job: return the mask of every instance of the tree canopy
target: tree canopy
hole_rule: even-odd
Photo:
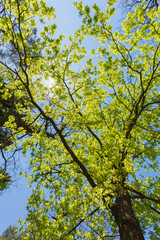
[[[26,233],[27,232],[18,233],[18,227],[14,226],[10,226],[6,229],[5,230],[0,237],[0,240],[21,240],[25,237]],[[34,239],[30,237],[29,240],[30,240]]]
[[[106,5],[106,9],[101,9],[97,2],[91,6],[84,5],[80,0],[73,5],[78,9],[82,22],[81,28],[76,30],[74,36],[69,36],[67,44],[63,44],[64,36],[54,37],[57,26],[53,23],[44,23],[55,17],[54,8],[49,6],[42,0],[2,0],[6,13],[0,20],[1,37],[0,44],[3,49],[12,43],[17,58],[16,65],[2,59],[0,61],[0,73],[7,81],[7,87],[1,91],[1,99],[9,102],[14,92],[16,114],[9,114],[3,126],[11,132],[10,139],[12,143],[5,146],[5,152],[22,145],[24,154],[30,154],[30,166],[32,173],[23,173],[28,179],[30,187],[34,186],[27,205],[28,214],[25,222],[21,221],[21,228],[26,227],[28,232],[24,238],[45,239],[65,240],[80,239],[119,239],[123,240],[134,239],[143,239],[148,236],[152,239],[158,239],[160,235],[160,196],[159,155],[160,133],[159,123],[160,105],[160,95],[159,91],[160,77],[159,61],[160,57],[160,32],[159,28],[160,8],[153,8],[145,10],[145,2],[135,8],[134,13],[128,13],[119,32],[113,30],[110,21],[115,16],[114,0],[109,0]],[[36,26],[36,21],[40,21],[43,26],[40,36],[40,41],[34,41],[29,45],[28,38]],[[98,48],[87,52],[83,42],[87,37],[94,38],[99,44]],[[22,124],[17,124],[16,115],[21,116]],[[34,57],[38,52],[42,54],[38,57]],[[150,21],[146,23],[146,16]]]

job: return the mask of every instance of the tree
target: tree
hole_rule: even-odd
[[[31,134],[32,131],[23,119],[23,114],[19,114],[16,109],[16,103],[20,103],[24,105],[24,99],[20,98],[16,99],[14,92],[9,90],[8,85],[9,81],[8,76],[4,73],[1,67],[0,74],[0,149],[2,157],[2,162],[0,166],[2,175],[3,177],[3,181],[0,180],[0,185],[4,187],[4,179],[6,184],[8,179],[9,180],[7,185],[5,185],[5,188],[8,187],[11,182],[11,178],[7,172],[12,170],[11,163],[10,159],[14,156],[15,152],[11,153],[11,156],[7,157],[6,158],[4,148],[12,144],[12,131],[7,128],[2,126],[7,122],[9,116],[12,115],[15,119],[16,123],[18,127],[24,127],[27,132],[27,134]],[[1,39],[3,43],[0,49],[0,59],[3,63],[7,63],[18,72],[20,63],[19,62],[19,56],[18,52],[16,48],[17,46],[15,42],[11,40],[11,41],[7,43],[3,42],[3,36]],[[16,16],[13,16],[11,12],[10,13],[6,7],[7,2],[1,0],[0,5],[0,18],[7,18],[7,17],[11,18],[14,23],[12,29],[15,34],[17,33],[18,29],[18,22]],[[33,45],[36,41],[38,44],[40,40],[37,36],[37,28],[31,28],[30,33],[27,37],[27,42],[29,46]],[[32,51],[30,57],[34,59],[40,57],[41,53]],[[0,28],[0,37],[6,34],[6,28]],[[14,161],[14,169],[17,165],[17,161]],[[3,187],[1,187],[0,190],[3,190]],[[25,102],[27,99],[25,96]],[[23,1],[19,1],[20,3]]]
[[[77,30],[74,36],[68,39],[70,44],[62,45],[63,36],[55,37],[56,24],[45,25],[40,35],[41,41],[30,46],[27,42],[27,37],[30,33],[30,28],[37,26],[34,17],[39,17],[41,22],[55,16],[53,7],[50,8],[41,0],[39,4],[36,0],[29,1],[5,0],[6,7],[12,15],[3,17],[0,21],[0,29],[5,29],[5,34],[2,34],[1,44],[14,42],[19,62],[19,70],[15,70],[10,64],[0,61],[3,73],[9,81],[7,88],[14,93],[16,99],[24,99],[24,105],[20,100],[15,104],[16,110],[19,114],[23,114],[23,120],[32,131],[30,136],[26,137],[26,129],[22,126],[18,126],[13,115],[9,116],[4,126],[12,131],[12,144],[6,150],[15,147],[23,141],[23,154],[30,153],[31,158],[30,165],[32,169],[32,175],[24,173],[31,185],[36,185],[28,201],[27,230],[33,234],[35,239],[119,239],[124,240],[129,239],[140,240],[147,236],[151,239],[156,239],[160,237],[160,229],[159,225],[160,217],[160,199],[159,158],[160,131],[159,126],[160,100],[159,96],[160,72],[159,68],[160,46],[159,17],[160,9],[152,9],[144,12],[145,3],[135,9],[135,13],[129,13],[122,25],[122,33],[114,32],[110,24],[110,20],[114,13],[113,5],[115,1],[108,1],[108,7],[103,11],[95,3],[92,7],[84,6],[82,2],[74,3],[83,19],[81,29]],[[87,35],[100,41],[99,47],[88,54],[82,44]],[[43,52],[41,58],[31,58],[31,52]],[[18,22],[16,34],[13,30],[14,22],[12,16],[16,16]],[[52,86],[48,88],[44,81],[52,81]],[[83,64],[83,68],[77,70],[77,64]],[[145,23],[146,15],[150,20],[149,24]],[[5,98],[10,98],[3,93]],[[21,142],[17,140],[21,136]]]
[[[2,234],[0,237],[1,240],[7,240],[5,239],[9,240],[13,239],[14,236],[14,239],[17,239],[17,237],[15,233],[15,230],[17,230],[17,227],[15,226],[9,226]]]
[[[21,232],[23,233],[18,234],[18,227],[14,226],[9,226],[2,234],[0,237],[0,240],[22,240],[24,236],[25,237],[26,236],[26,232]],[[34,239],[30,237],[29,239],[31,240]]]

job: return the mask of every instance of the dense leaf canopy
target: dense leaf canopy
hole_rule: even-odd
[[[40,34],[40,41],[29,44],[28,37],[36,26],[36,20],[39,19],[42,24],[48,19],[55,17],[53,7],[49,8],[43,0],[39,3],[35,0],[2,0],[6,13],[0,20],[0,28],[2,32],[0,42],[2,47],[12,43],[18,59],[15,65],[0,59],[0,72],[7,80],[7,91],[2,91],[3,99],[8,100],[13,92],[16,100],[14,105],[18,114],[22,116],[23,124],[19,125],[14,114],[9,115],[3,126],[11,131],[12,135],[11,139],[13,144],[5,147],[6,151],[15,148],[19,145],[23,144],[23,154],[30,154],[30,166],[32,170],[31,174],[23,173],[28,178],[30,186],[34,185],[27,207],[28,213],[26,222],[21,222],[21,226],[27,224],[28,234],[24,239],[29,239],[31,233],[34,239],[64,239],[144,239],[144,236],[148,236],[152,239],[158,239],[160,235],[160,199],[159,154],[160,132],[159,124],[160,104],[160,95],[159,91],[160,77],[159,61],[160,57],[160,8],[144,10],[145,3],[136,7],[134,13],[128,13],[127,17],[122,24],[122,29],[118,32],[113,32],[110,20],[114,13],[114,1],[109,0],[105,10],[94,4],[91,8],[78,1],[75,5],[82,19],[81,29],[77,30],[74,36],[68,38],[69,45],[63,45],[64,36],[54,37],[56,29],[56,24],[45,24]],[[82,41],[89,36],[99,41],[99,48],[87,52]],[[41,56],[34,58],[35,54],[41,52]],[[149,24],[145,22],[146,17],[150,19]]]

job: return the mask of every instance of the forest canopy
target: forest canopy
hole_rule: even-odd
[[[80,1],[74,3],[82,20],[81,28],[75,31],[74,36],[69,36],[65,45],[63,35],[56,36],[55,11],[53,1],[53,7],[48,7],[44,0],[2,0],[0,5],[1,9],[0,28],[0,90],[1,132],[0,139],[5,139],[1,144],[1,151],[4,163],[0,180],[6,178],[6,184],[12,180],[6,173],[7,159],[4,155],[9,151],[15,151],[21,148],[23,155],[31,156],[29,165],[31,172],[22,173],[28,179],[32,192],[28,200],[26,221],[20,221],[21,228],[26,234],[22,235],[22,239],[68,240],[79,239],[100,239],[143,240],[147,237],[154,239],[160,238],[160,192],[159,159],[160,129],[159,125],[160,105],[160,94],[159,90],[160,80],[160,9],[158,5],[147,8],[147,0],[136,6],[134,11],[128,13],[126,19],[122,22],[120,31],[114,31],[110,18],[114,19],[116,1],[112,0],[107,1],[106,9],[101,9],[96,1],[88,5]],[[84,43],[88,37],[96,40],[99,46],[88,53]],[[8,61],[8,56],[4,54],[6,49],[16,57],[13,61]],[[40,22],[42,27],[41,32],[36,32],[36,27]]]

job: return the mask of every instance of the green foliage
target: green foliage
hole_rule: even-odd
[[[11,182],[11,177],[7,174],[9,173],[5,173],[5,169],[0,168],[0,191],[1,191],[8,188]]]
[[[24,88],[18,84],[16,84],[16,79],[11,74],[7,74],[1,63],[0,70],[0,144],[1,160],[0,167],[4,169],[3,172],[11,172],[17,168],[18,164],[17,156],[15,157],[15,152],[16,154],[17,148],[14,152],[15,146],[15,141],[14,134],[15,130],[9,129],[6,122],[10,119],[11,114],[17,124],[15,125],[12,120],[12,125],[13,123],[15,127],[17,125],[19,128],[27,124],[23,120],[23,110],[21,113],[18,109],[18,104],[28,105],[27,96],[23,94],[19,90],[19,94],[15,97],[14,93],[14,89]],[[0,28],[0,39],[3,43],[0,48],[0,62],[6,63],[18,72],[21,64],[19,60],[20,54],[19,56],[17,45],[14,41],[4,42],[3,37],[7,32],[6,28]],[[35,19],[31,19],[29,33],[26,38],[28,46],[27,53],[31,59],[39,58],[41,54],[37,49],[30,51],[30,47],[34,45],[39,43],[40,39],[37,36],[37,31],[34,24]],[[0,1],[0,18],[2,21],[12,18],[14,23],[13,28],[13,32],[15,41],[18,41],[18,19],[13,15],[11,16],[7,8],[7,2],[3,1]],[[15,85],[13,89],[8,88],[8,84],[12,78],[12,82],[14,78]],[[6,153],[5,151],[10,144],[11,147],[14,150],[9,152],[11,153]],[[30,127],[26,128],[27,133],[31,132]],[[5,185],[7,183],[1,180],[1,184]],[[13,156],[17,160],[13,161]],[[22,1],[19,2],[22,4]],[[6,125],[6,127],[3,126]],[[0,188],[3,189],[3,187]]]
[[[28,232],[34,235],[35,239],[64,239],[103,239],[113,235],[118,238],[118,224],[113,217],[113,208],[118,197],[127,194],[132,203],[132,207],[144,234],[149,234],[152,240],[160,237],[159,219],[160,210],[159,203],[160,195],[159,158],[160,131],[159,126],[160,100],[159,88],[160,82],[159,57],[160,59],[159,28],[160,8],[157,10],[153,9],[145,13],[150,20],[150,24],[145,24],[143,11],[142,7],[137,7],[134,14],[129,13],[122,25],[122,32],[113,32],[110,20],[115,11],[112,5],[116,1],[109,1],[107,9],[103,11],[95,4],[91,7],[85,6],[80,2],[75,4],[83,21],[81,29],[76,31],[74,36],[68,38],[69,44],[62,47],[63,36],[54,37],[56,28],[55,24],[44,27],[40,34],[41,40],[39,44],[35,43],[29,47],[27,41],[33,22],[33,18],[43,20],[50,19],[51,12],[55,18],[53,8],[48,8],[44,1],[21,1],[20,5],[17,0],[4,0],[5,6],[15,17],[19,24],[16,34],[12,32],[14,21],[7,15],[0,20],[0,29],[5,29],[6,34],[2,36],[1,44],[13,41],[17,46],[16,50],[19,55],[19,72],[2,61],[3,73],[10,76],[8,86],[17,98],[27,96],[28,104],[24,106],[20,101],[17,105],[17,110],[24,115],[23,119],[32,130],[30,136],[23,138],[23,154],[30,153],[30,166],[32,170],[31,175],[23,173],[28,178],[30,186],[34,186],[27,205],[28,214],[25,222],[20,221],[22,229],[26,223]],[[18,137],[23,136],[26,126],[18,127],[13,117],[9,117],[8,121],[4,125],[12,130],[15,144]],[[82,43],[87,35],[101,42],[99,47],[91,51],[92,56],[88,59],[86,50]],[[41,58],[32,58],[30,52],[43,52]],[[83,63],[83,67],[77,70],[76,64]],[[23,238],[30,239],[29,234]]]
[[[14,226],[9,226],[2,234],[0,237],[0,240],[22,240],[23,238],[24,236],[25,238],[26,232],[20,233],[18,233],[18,227]],[[31,236],[29,239],[30,240],[32,240]]]

